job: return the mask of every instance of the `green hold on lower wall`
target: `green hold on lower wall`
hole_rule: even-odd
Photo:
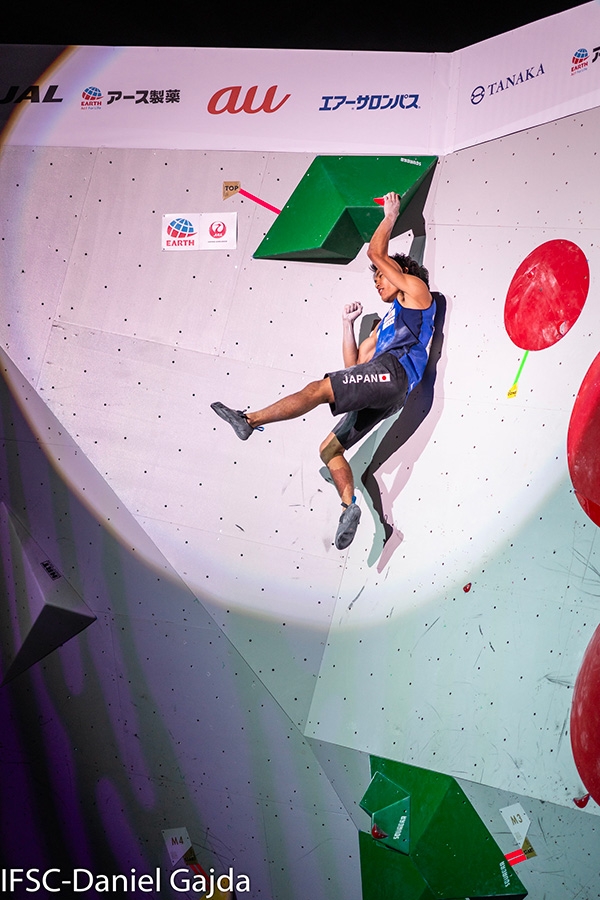
[[[408,853],[364,832],[359,833],[363,900],[486,900],[499,897],[521,900],[527,896],[526,890],[476,811],[454,778],[424,769],[372,756],[371,761],[372,783],[360,804],[370,812],[374,822],[386,821],[380,811],[398,807],[398,797],[408,797],[410,801],[410,815],[408,821]],[[378,811],[373,808],[373,798],[380,805]],[[386,791],[386,781],[392,786]]]
[[[256,259],[278,259],[347,264],[354,259],[365,242],[369,241],[383,214],[381,206],[373,200],[393,190],[402,197],[401,213],[396,234],[401,230],[402,215],[420,185],[438,161],[436,156],[367,157],[351,156],[320,156],[315,158],[254,254]]]

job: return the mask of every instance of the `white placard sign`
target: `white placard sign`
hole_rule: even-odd
[[[226,213],[179,213],[163,214],[162,221],[162,251],[185,251],[218,249],[223,250],[231,250],[237,248],[237,212]]]
[[[175,866],[192,845],[186,827],[167,829],[162,830],[162,833],[172,865]]]
[[[202,213],[199,236],[200,244],[200,249],[236,249],[237,243],[237,212],[221,213]]]
[[[519,847],[522,847],[525,840],[530,823],[530,820],[521,805],[518,803],[500,810],[501,814],[509,828]]]

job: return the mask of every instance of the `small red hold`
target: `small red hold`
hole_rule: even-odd
[[[389,836],[383,831],[382,831],[376,823],[373,823],[371,830],[372,837],[377,840],[380,840]]]
[[[471,582],[470,582],[465,585],[464,584],[463,590],[466,594],[467,593],[471,590],[472,584]]]
[[[574,798],[573,802],[577,807],[582,809],[586,807],[589,801],[590,797],[589,792],[587,794],[579,798]]]

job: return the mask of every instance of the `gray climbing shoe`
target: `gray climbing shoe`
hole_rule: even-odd
[[[231,425],[236,435],[242,440],[247,440],[254,430],[248,421],[245,415],[242,411],[237,411],[229,408],[220,402],[215,402],[210,405],[218,416]]]
[[[347,548],[354,538],[361,516],[361,509],[353,502],[345,508],[340,516],[338,528],[335,537],[335,544],[336,548],[342,550]]]

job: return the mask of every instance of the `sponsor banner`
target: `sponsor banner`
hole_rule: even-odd
[[[164,214],[162,218],[162,249],[166,251],[187,251],[217,249],[224,250],[237,249],[237,213],[220,213],[188,213]]]
[[[448,150],[454,150],[489,140],[600,105],[600,3],[591,2],[473,46],[460,51],[460,74],[453,86],[456,112],[453,134],[449,135]]]
[[[450,59],[444,55],[359,52],[236,49],[75,47],[65,51],[35,84],[20,83],[4,71],[0,92],[0,107],[13,109],[10,125],[4,136],[7,143],[25,145],[196,149],[269,150],[273,151],[356,152],[425,153],[432,144],[439,144],[444,125]]]
[[[37,78],[14,64],[14,54],[6,53],[7,64],[0,64],[0,122],[13,112],[2,138],[13,145],[283,151],[328,153],[440,155],[600,105],[600,2],[591,2],[451,54],[242,49],[73,47],[67,49]],[[40,47],[40,57],[47,63],[49,48]]]

